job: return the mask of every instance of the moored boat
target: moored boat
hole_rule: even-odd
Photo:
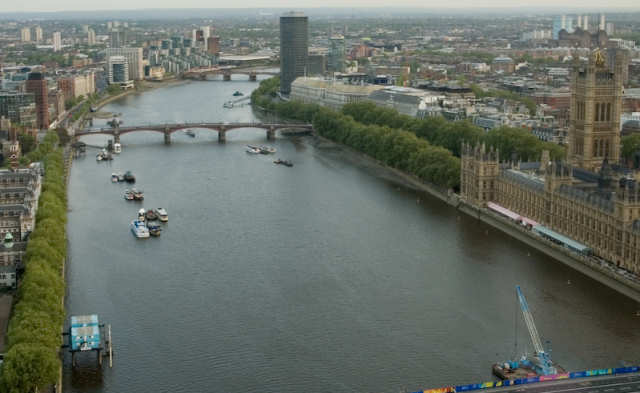
[[[111,176],[111,182],[115,183],[119,182],[119,177],[117,173],[112,173]]]
[[[245,94],[241,93],[243,92],[237,91],[233,93],[233,96],[242,96]]]
[[[135,183],[136,180],[134,175],[133,175],[131,171],[126,171],[126,172],[123,177],[126,182],[131,183]]]
[[[156,236],[154,237],[160,236],[162,229],[159,224],[158,224],[154,222],[147,222],[147,227],[151,236]]]
[[[164,208],[160,207],[155,210],[156,214],[161,222],[168,222],[168,216],[167,212]]]
[[[130,190],[133,195],[133,199],[139,201],[144,200],[144,192],[140,190],[138,190],[134,188],[134,189]]]
[[[129,201],[134,200],[134,196],[132,191],[128,189],[124,191],[124,199]]]
[[[138,220],[145,222],[146,212],[144,208],[141,208],[138,212]]]
[[[132,232],[136,238],[148,238],[150,235],[149,230],[145,225],[143,221],[137,220],[133,220],[130,225],[130,226]]]
[[[273,164],[278,164],[287,166],[288,167],[292,167],[293,165],[293,163],[291,161],[278,159],[273,161],[275,163]]]
[[[116,154],[120,154],[122,150],[122,147],[120,143],[114,143],[113,146],[113,153]]]
[[[153,221],[158,219],[158,217],[154,210],[150,209],[146,211],[145,216],[148,222],[149,221]]]
[[[276,149],[272,147],[268,146],[261,146],[257,148],[259,149],[261,154],[274,154],[276,151]]]
[[[261,153],[260,149],[255,147],[249,146],[248,146],[246,150],[247,153],[252,154],[259,154]]]

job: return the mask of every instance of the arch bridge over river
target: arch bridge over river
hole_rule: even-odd
[[[212,130],[218,132],[218,141],[223,144],[226,140],[226,133],[235,129],[255,128],[264,129],[268,140],[274,139],[277,131],[282,130],[289,130],[304,133],[309,133],[313,131],[313,125],[304,123],[281,123],[241,122],[233,123],[227,122],[200,122],[196,123],[171,123],[125,127],[102,128],[96,129],[87,129],[75,133],[74,138],[78,139],[83,136],[92,135],[108,135],[113,136],[114,143],[120,143],[120,137],[125,134],[136,132],[154,131],[163,134],[165,144],[171,144],[171,133],[186,129],[199,128]]]

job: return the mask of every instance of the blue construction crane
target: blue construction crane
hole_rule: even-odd
[[[540,375],[549,375],[556,374],[557,370],[554,366],[549,354],[543,348],[540,338],[527,302],[519,286],[516,286],[517,295],[520,305],[520,307],[534,347],[534,354],[533,358],[522,361],[522,363],[529,363],[536,373]]]

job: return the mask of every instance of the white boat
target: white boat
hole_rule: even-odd
[[[114,143],[113,148],[113,153],[116,154],[120,154],[122,150],[122,147],[120,143]]]
[[[98,153],[96,156],[96,160],[98,161],[102,161],[103,160],[103,156],[102,153]]]
[[[130,225],[130,226],[132,232],[136,238],[148,238],[150,235],[148,228],[146,226],[143,221],[137,220],[133,220]]]
[[[139,221],[144,222],[145,220],[146,212],[144,208],[141,208],[138,213],[138,219]]]
[[[158,218],[161,222],[168,222],[168,215],[165,209],[160,207],[155,210],[156,214],[157,214]]]
[[[117,173],[112,173],[111,177],[111,181],[114,183],[120,182],[119,181],[119,177]]]
[[[250,146],[248,146],[246,150],[247,153],[252,154],[261,154],[261,150],[258,148]]]

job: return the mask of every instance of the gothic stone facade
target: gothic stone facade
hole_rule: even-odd
[[[461,169],[461,196],[468,203],[482,207],[488,202],[494,202],[586,245],[592,249],[594,254],[615,263],[619,266],[640,275],[640,187],[628,185],[618,188],[616,193],[600,193],[587,188],[574,177],[572,168],[564,163],[551,163],[547,167],[539,166],[535,169],[521,170],[517,164],[499,164],[497,152],[479,147],[473,148],[465,144],[463,147]]]

